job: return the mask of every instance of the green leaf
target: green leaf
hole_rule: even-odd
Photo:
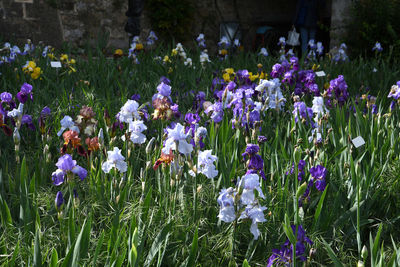
[[[246,258],[243,262],[242,267],[250,267],[249,263],[248,262]]]
[[[13,255],[10,261],[9,263],[8,261],[8,266],[11,267],[13,267],[15,263],[15,261],[17,258],[19,254],[20,246],[20,240],[18,240],[17,244],[14,251],[13,250]]]
[[[128,258],[129,265],[133,267],[134,266],[135,266],[137,259],[137,250],[135,245],[133,244],[132,243],[132,247],[129,253]]]
[[[93,257],[93,262],[92,260],[93,266],[94,266],[98,265],[96,264],[97,258],[100,252],[103,242],[105,234],[104,229],[101,233],[101,234],[97,242],[97,244],[94,256]]]
[[[144,266],[150,266],[151,262],[162,246],[164,241],[169,233],[169,232],[171,229],[172,224],[170,221],[168,224],[164,226],[155,239],[147,256]]]
[[[333,262],[336,267],[342,267],[344,266],[337,257],[332,249],[328,243],[321,237],[322,240],[325,248],[328,253],[328,254],[330,258]]]
[[[40,244],[39,229],[36,230],[36,231],[34,243],[34,250],[33,261],[33,265],[34,267],[38,267],[42,266],[42,262],[41,251]]]
[[[323,205],[323,204],[329,185],[327,185],[318,203],[317,208],[315,212],[314,219],[314,223],[313,228],[314,230],[317,225],[320,215]]]
[[[296,238],[293,232],[291,227],[289,218],[287,214],[285,214],[285,220],[283,224],[284,231],[289,240],[290,240],[291,244],[296,244]]]
[[[194,263],[197,255],[198,245],[198,230],[197,225],[196,227],[192,243],[191,250],[189,257],[188,263],[187,266],[194,266]]]
[[[56,249],[54,248],[53,247],[50,263],[50,267],[56,267],[58,262],[58,254]]]
[[[91,216],[87,222],[86,219],[79,234],[76,240],[76,242],[74,248],[72,262],[72,266],[78,266],[79,262],[82,257],[86,256],[88,250],[89,242],[91,227]]]
[[[5,229],[6,228],[11,225],[12,225],[12,219],[11,215],[10,210],[6,202],[2,197],[0,193],[0,207],[1,211],[0,215],[2,224],[3,225]]]

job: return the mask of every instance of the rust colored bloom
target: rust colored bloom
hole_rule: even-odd
[[[72,149],[77,149],[78,154],[83,155],[81,156],[86,156],[86,154],[85,150],[81,144],[81,140],[78,136],[78,133],[74,131],[70,130],[65,132],[64,132],[63,136],[64,140],[64,144],[62,148],[61,149],[61,154],[65,154],[68,150],[68,153],[72,153]]]
[[[79,145],[80,145],[81,140],[78,136],[78,133],[72,130],[70,130],[63,133],[64,143],[65,144],[67,145],[70,144],[75,148]]]
[[[88,150],[89,152],[93,151],[97,151],[99,148],[99,144],[98,137],[93,137],[95,138],[87,138],[85,141],[86,145],[88,146]]]
[[[2,128],[4,132],[7,136],[11,136],[12,134],[12,130],[5,124],[4,123],[3,114],[0,113],[0,128]]]
[[[167,165],[171,163],[173,161],[174,157],[174,156],[171,149],[169,154],[164,154],[162,151],[160,157],[155,163],[153,166],[153,169],[156,170],[157,170],[159,166],[163,163],[167,164]]]

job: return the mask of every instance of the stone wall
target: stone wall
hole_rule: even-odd
[[[60,46],[65,40],[79,46],[83,46],[87,42],[94,44],[99,39],[109,36],[109,46],[124,48],[128,46],[128,37],[124,30],[124,25],[126,21],[125,12],[127,8],[127,0],[0,0],[0,39],[24,43],[28,37],[34,42],[43,41],[48,45]],[[247,48],[251,46],[257,27],[261,25],[269,25],[275,27],[284,33],[290,29],[295,11],[296,0],[277,1],[273,0],[251,0],[247,1],[231,0],[191,0],[195,10],[191,33],[194,39],[201,32],[205,34],[208,46],[213,47],[219,39],[220,23],[224,21],[235,21],[240,23],[243,43]],[[351,0],[332,0],[332,23],[342,23],[338,18],[342,13],[343,2]],[[151,28],[145,9],[142,15],[143,36],[147,35]],[[324,11],[324,16],[330,18],[331,1],[327,1],[328,8]],[[32,3],[20,3],[20,1],[26,1]],[[51,7],[57,4],[57,8]],[[340,9],[336,9],[337,4]]]

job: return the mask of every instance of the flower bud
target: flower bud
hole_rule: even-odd
[[[15,145],[19,145],[20,144],[20,140],[21,138],[19,132],[17,128],[15,128],[13,133],[13,137]]]
[[[368,256],[368,251],[366,246],[364,245],[361,252],[361,256],[364,261],[366,261],[366,260]]]
[[[152,137],[148,143],[145,150],[146,154],[150,154],[152,152],[154,141],[155,143],[155,137]]]

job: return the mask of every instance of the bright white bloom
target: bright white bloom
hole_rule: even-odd
[[[112,168],[116,168],[118,171],[122,173],[127,171],[127,164],[124,160],[126,159],[123,155],[122,157],[121,151],[118,147],[114,147],[114,151],[108,151],[107,154],[108,154],[107,159],[102,165],[102,169],[105,173],[109,173]]]
[[[239,39],[235,39],[234,42],[234,46],[239,47],[240,46],[240,42]]]
[[[290,57],[294,57],[295,55],[292,48],[290,48],[286,54],[286,55]]]
[[[197,128],[195,133],[195,137],[197,138],[204,137],[207,135],[207,129],[204,127],[201,126]]]
[[[400,88],[398,84],[392,86],[390,92],[388,96],[388,98],[392,97],[393,98],[396,100],[398,100],[400,97]]]
[[[197,164],[198,172],[204,174],[207,178],[211,179],[216,177],[218,174],[218,170],[216,170],[214,163],[218,158],[215,156],[211,154],[212,150],[204,150],[206,151],[201,151],[198,156],[198,162]]]
[[[308,46],[311,48],[309,49],[314,49],[315,47],[315,41],[316,40],[312,39],[310,41],[309,39]]]
[[[258,174],[245,174],[238,182],[239,186],[244,188],[240,199],[240,200],[243,205],[247,205],[251,204],[255,201],[255,197],[254,190],[257,190],[259,194],[259,198],[260,197],[264,199],[265,197],[261,189],[260,184],[260,178]]]
[[[125,122],[128,123],[132,121],[134,120],[132,119],[140,119],[140,117],[138,111],[139,105],[136,101],[132,100],[128,100],[121,109],[119,113],[119,119],[121,122]]]
[[[158,38],[155,34],[154,31],[150,31],[149,34],[149,36],[147,38],[147,45],[153,45]]]
[[[61,125],[61,128],[56,135],[61,136],[63,132],[67,129],[69,129],[78,133],[80,132],[78,127],[75,124],[73,120],[70,116],[64,116],[64,118],[60,121]]]
[[[181,153],[185,155],[186,155],[190,154],[193,150],[193,146],[186,141],[187,138],[190,134],[190,130],[186,135],[185,132],[185,127],[183,126],[179,123],[177,123],[174,129],[167,129],[168,133],[168,137],[162,150],[164,154],[169,154],[171,149],[175,151],[177,150]],[[177,142],[178,143],[178,147],[176,147]]]
[[[222,221],[229,223],[235,220],[236,218],[235,210],[234,205],[234,198],[236,194],[236,190],[231,187],[227,189],[222,189],[218,198],[217,201],[220,206],[220,210],[218,216],[218,218]]]
[[[200,57],[200,62],[203,66],[206,62],[210,62],[209,55],[207,54],[207,50],[205,50],[201,52]]]
[[[227,47],[231,44],[230,43],[227,37],[225,36],[223,36],[220,40],[220,42],[218,42],[218,46],[223,46]]]
[[[16,118],[21,118],[23,114],[23,110],[24,104],[22,103],[20,103],[17,109],[14,108],[13,110],[8,112],[7,114],[9,117]]]
[[[146,125],[144,125],[143,121],[139,120],[134,121],[129,123],[130,140],[135,144],[142,144],[146,141],[146,137],[142,132],[146,130],[147,129]]]
[[[317,49],[316,50],[319,55],[322,55],[323,54],[323,50],[324,48],[322,44],[322,42],[317,42]]]
[[[197,42],[204,41],[204,34],[202,33],[200,33],[198,37],[196,39]]]
[[[324,102],[323,97],[317,96],[315,96],[313,100],[313,104],[312,109],[314,114],[315,112],[317,115],[317,117],[323,116],[324,114],[329,112],[326,108],[324,104]]]
[[[383,51],[383,49],[380,43],[378,42],[376,42],[376,43],[372,50],[375,51],[375,49],[378,53],[379,52]]]
[[[285,46],[286,45],[286,41],[285,37],[280,37],[279,40],[278,45]]]
[[[252,225],[251,223],[250,231],[253,235],[254,236],[254,240],[257,240],[260,234],[260,232],[258,228],[258,223],[261,223],[266,221],[263,211],[267,209],[266,207],[260,206],[258,204],[254,206],[252,205],[247,206],[245,210],[244,210],[239,218],[240,219],[245,219],[247,218],[252,220]]]
[[[192,65],[192,59],[190,58],[186,58],[185,62],[184,60],[184,65],[187,66],[191,67]]]
[[[267,49],[265,48],[261,48],[261,49],[258,55],[261,55],[267,57],[269,55]]]
[[[273,109],[281,109],[284,105],[286,101],[281,91],[280,86],[281,84],[278,78],[276,78],[272,80],[261,80],[259,85],[255,88],[255,90],[260,92],[264,92],[265,101],[265,105],[268,110],[268,108]]]

